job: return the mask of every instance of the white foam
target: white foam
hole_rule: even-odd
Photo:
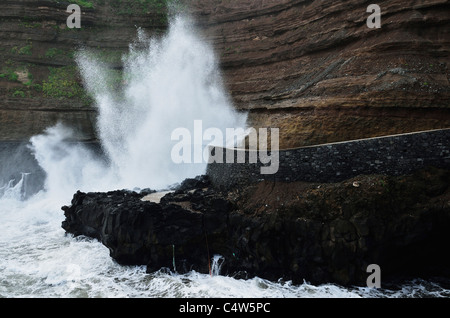
[[[190,164],[175,164],[171,158],[171,150],[177,141],[171,141],[171,134],[177,128],[182,127],[194,132],[194,120],[202,120],[203,127],[216,127],[222,130],[246,126],[246,114],[237,114],[225,90],[213,49],[201,39],[187,18],[179,16],[174,18],[166,35],[160,39],[148,39],[140,29],[137,39],[130,47],[130,53],[123,57],[124,66],[123,85],[122,90],[105,86],[108,79],[108,69],[87,51],[78,54],[77,60],[87,87],[94,96],[99,111],[98,130],[100,138],[122,187],[148,187],[160,189],[190,177],[202,174],[206,169],[206,163]]]

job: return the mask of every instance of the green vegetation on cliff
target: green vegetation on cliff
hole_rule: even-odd
[[[84,93],[83,87],[79,83],[76,78],[77,71],[75,66],[67,66],[58,68],[51,67],[49,68],[50,72],[48,79],[43,81],[42,89],[44,94],[49,97],[66,97],[70,98],[75,97],[82,97]]]
[[[149,11],[155,11],[158,13],[162,13],[166,8],[168,4],[172,0],[132,0],[134,1],[126,0],[110,0],[109,3],[112,7],[120,9],[119,14],[134,14],[145,13]],[[106,4],[105,0],[93,0],[89,1],[83,0],[71,0],[70,3],[79,5],[81,8],[94,9],[98,7]],[[50,0],[54,2],[60,3],[63,1],[55,0]]]
[[[71,4],[76,4],[80,6],[82,8],[94,8],[94,2],[97,3],[104,2],[104,0],[102,0],[96,1],[98,0],[93,1],[77,0],[71,0],[70,3]],[[58,0],[51,0],[51,1],[59,3],[63,2],[62,1]]]
[[[114,89],[120,87],[125,81],[122,74],[122,56],[128,49],[128,41],[118,45],[108,46],[117,38],[128,38],[132,40],[136,33],[136,28],[140,27],[151,32],[159,33],[167,27],[168,3],[177,1],[167,0],[77,0],[67,2],[58,0],[44,0],[48,8],[44,10],[37,7],[33,10],[11,11],[13,18],[0,18],[0,25],[11,29],[21,36],[4,38],[0,50],[0,95],[7,99],[14,98],[16,103],[28,103],[28,101],[18,101],[18,99],[57,99],[60,107],[88,106],[92,103],[92,99],[84,88],[74,57],[81,46],[94,53],[94,57],[110,67],[110,77],[105,82],[106,87]],[[59,12],[70,4],[78,4],[83,12],[81,29],[71,29],[66,27],[65,16],[52,16],[51,12]],[[49,35],[53,40],[49,41]]]

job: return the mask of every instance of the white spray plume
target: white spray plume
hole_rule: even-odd
[[[171,134],[174,129],[182,127],[194,132],[194,120],[202,120],[203,128],[215,127],[225,132],[226,128],[246,127],[247,115],[236,112],[229,97],[225,91],[217,61],[213,49],[199,36],[189,19],[181,16],[175,16],[171,22],[167,33],[161,38],[147,38],[142,30],[138,30],[137,40],[130,45],[129,53],[123,56],[123,75],[120,89],[108,84],[110,73],[107,66],[94,57],[89,51],[80,51],[76,58],[86,87],[95,99],[95,104],[98,109],[97,132],[110,164],[106,167],[103,162],[98,163],[81,147],[58,146],[67,136],[68,132],[61,125],[48,130],[47,134],[34,138],[32,142],[40,162],[49,176],[49,183],[57,184],[56,180],[74,168],[77,172],[72,174],[72,180],[81,190],[85,185],[90,191],[97,184],[99,188],[110,182],[109,188],[146,188],[161,189],[184,179],[205,173],[206,163],[184,164],[175,164],[171,159],[171,150],[176,142],[171,140]],[[48,155],[53,150],[57,151],[58,155]]]

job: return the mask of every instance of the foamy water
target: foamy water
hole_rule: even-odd
[[[41,192],[24,202],[13,197],[20,197],[19,188],[8,190],[9,196],[0,198],[0,297],[163,297],[203,297],[272,298],[299,297],[324,298],[397,297],[450,297],[450,291],[433,282],[420,280],[408,281],[395,290],[383,289],[373,289],[361,287],[347,288],[333,284],[325,284],[317,286],[307,283],[295,285],[290,282],[272,282],[258,277],[245,280],[220,275],[220,257],[216,256],[212,257],[212,275],[198,273],[194,271],[184,274],[178,274],[170,269],[164,269],[148,275],[144,266],[123,266],[116,263],[109,255],[108,249],[96,240],[83,237],[75,238],[71,235],[66,235],[61,226],[64,216],[59,207],[68,202],[67,198],[50,198],[46,192]]]
[[[47,176],[43,190],[31,196],[25,196],[27,171],[18,171],[24,173],[21,180],[6,180],[0,175],[0,297],[248,297],[253,298],[272,297],[450,297],[450,291],[434,283],[418,280],[404,284],[400,289],[392,290],[360,288],[346,288],[332,284],[316,286],[306,283],[294,285],[290,282],[273,282],[258,278],[244,280],[220,275],[220,257],[216,256],[212,259],[212,276],[193,272],[181,275],[169,270],[163,270],[147,275],[144,266],[121,266],[110,257],[108,249],[96,240],[67,235],[61,227],[64,216],[61,206],[69,204],[75,191],[104,191],[127,188],[142,188],[163,189],[186,178],[204,173],[207,164],[177,165],[171,161],[170,152],[173,145],[170,135],[174,128],[185,127],[191,130],[194,120],[202,120],[204,127],[230,128],[245,127],[246,116],[235,112],[223,86],[213,50],[198,37],[189,20],[179,16],[172,21],[168,34],[160,39],[147,39],[144,33],[139,32],[137,40],[130,46],[130,54],[124,57],[125,70],[121,89],[106,86],[110,71],[87,51],[80,52],[77,59],[87,87],[94,96],[99,112],[97,128],[107,158],[99,158],[86,147],[67,142],[72,138],[71,129],[59,124],[30,139],[30,148]]]

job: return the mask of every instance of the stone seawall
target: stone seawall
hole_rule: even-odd
[[[268,154],[273,156],[272,160],[278,156],[279,160],[279,170],[274,174],[261,174],[260,168],[269,164],[263,165],[259,160],[255,163],[249,163],[249,150],[234,150],[234,159],[233,163],[227,163],[226,156],[227,150],[223,149],[224,158],[222,163],[209,163],[206,173],[216,186],[227,188],[240,184],[246,184],[263,180],[283,181],[336,182],[351,178],[361,174],[373,174],[400,175],[407,174],[424,167],[431,166],[442,168],[450,168],[450,129],[443,129],[357,140],[282,150]],[[238,152],[245,152],[245,163],[237,163]]]

